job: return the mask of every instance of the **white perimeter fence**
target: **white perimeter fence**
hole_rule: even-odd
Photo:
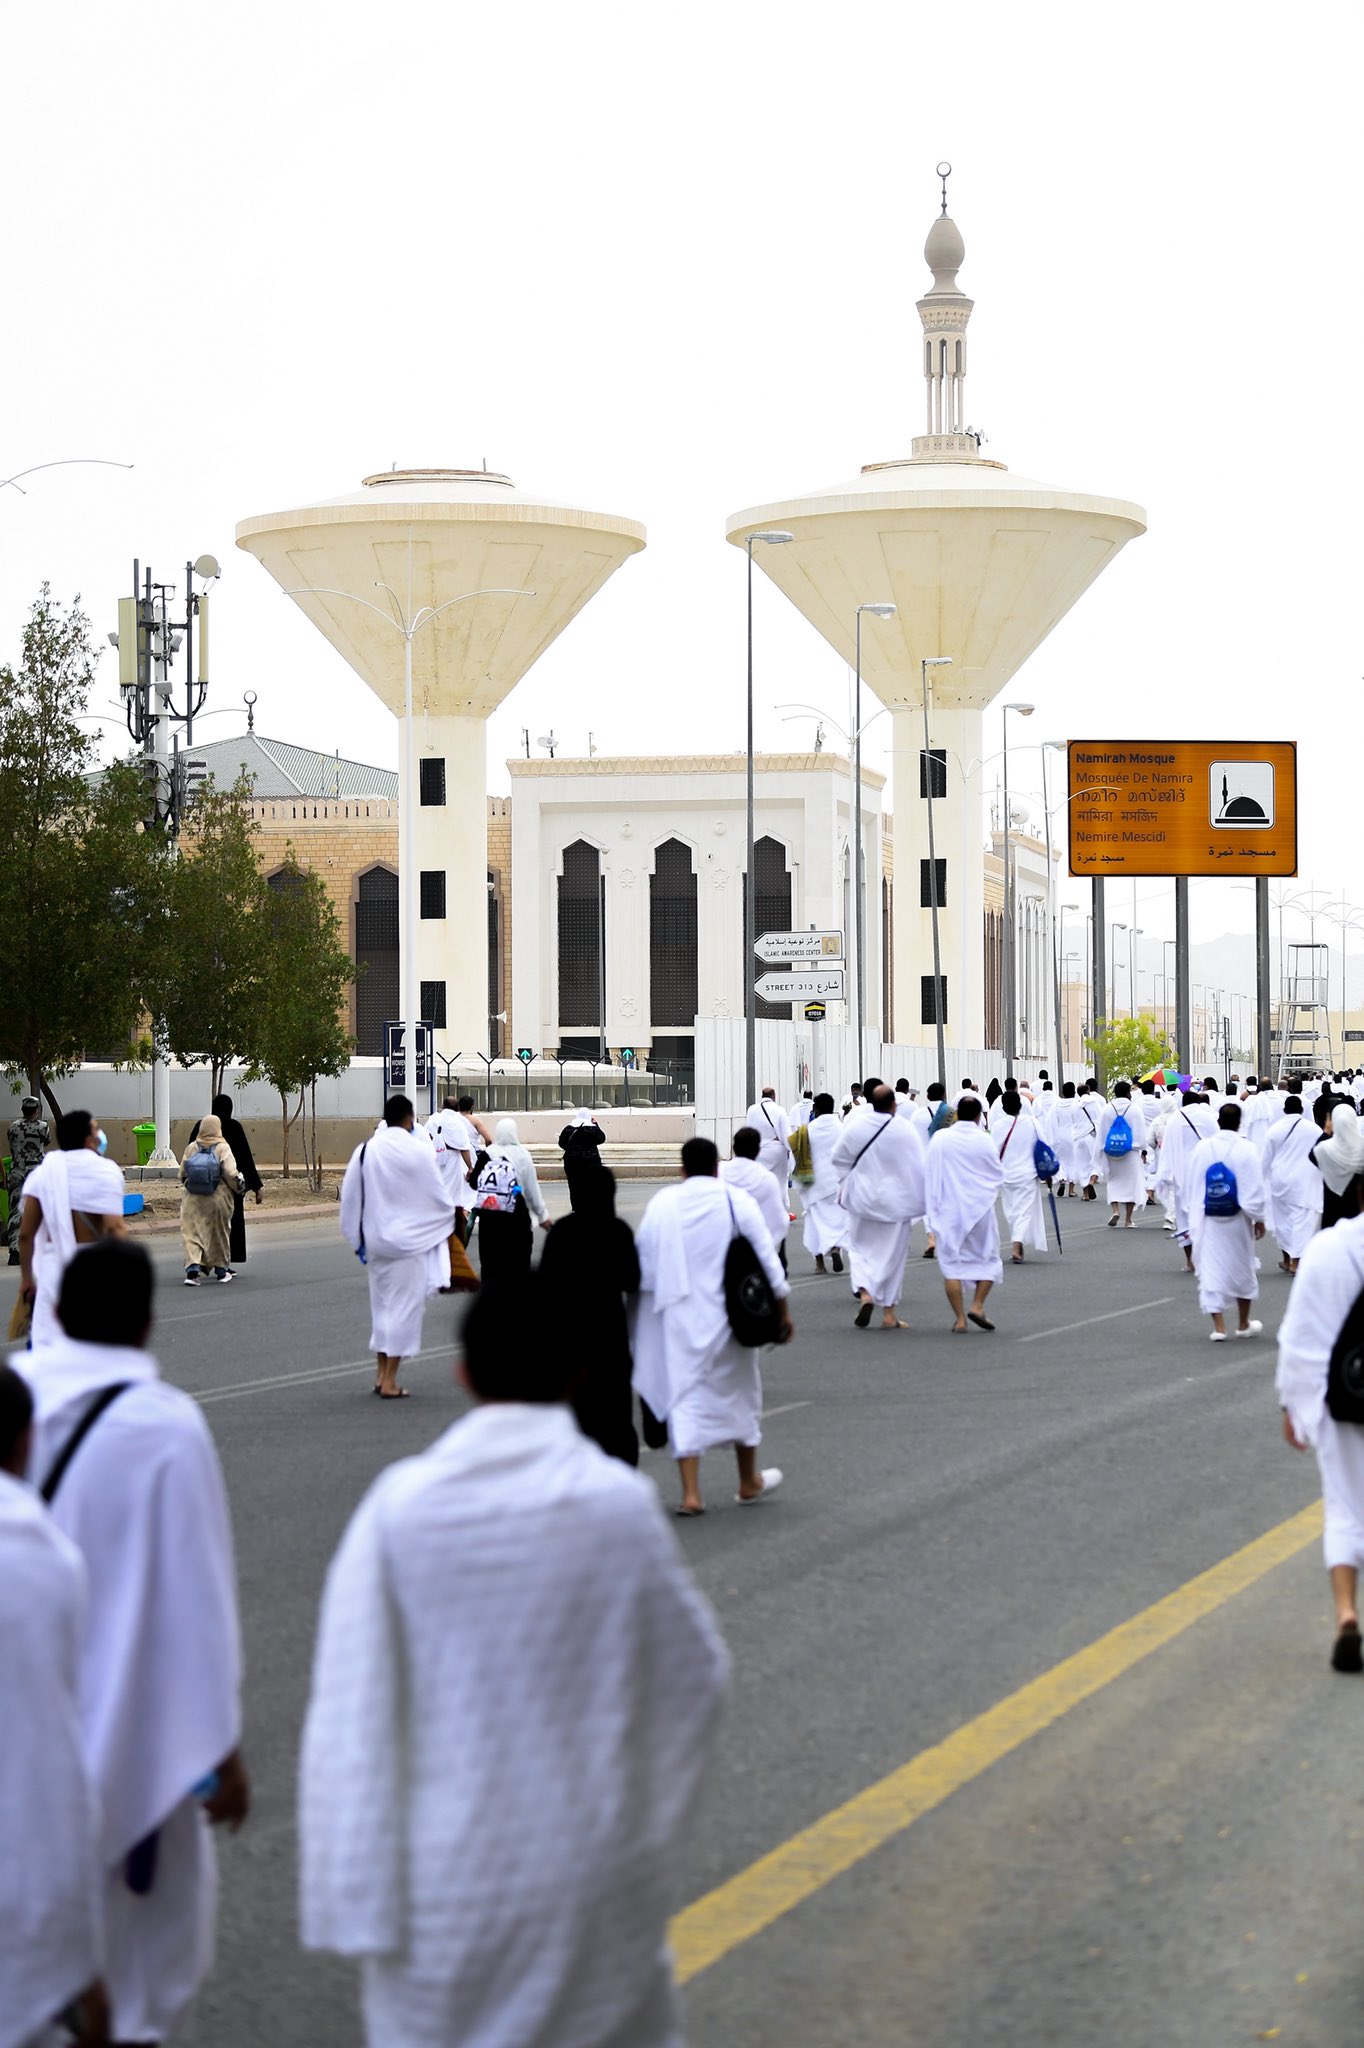
[[[831,1093],[840,1107],[852,1081],[875,1073],[891,1084],[902,1076],[922,1091],[937,1075],[936,1048],[881,1043],[871,1032],[864,1035],[864,1056],[858,1059],[856,1030],[851,1026],[759,1020],[756,1025],[756,1077],[758,1087],[772,1085],[782,1106],[787,1108],[808,1088]],[[742,1018],[697,1019],[695,1030],[695,1097],[697,1134],[711,1137],[727,1154],[733,1131],[745,1116],[745,1030]],[[998,1050],[964,1049],[949,1044],[945,1049],[948,1093],[968,1075],[982,1091],[991,1076],[1004,1077],[1003,1056]],[[1014,1061],[1017,1078],[1034,1080],[1042,1067],[1057,1084],[1054,1057],[1019,1057]],[[1088,1071],[1083,1064],[1067,1063],[1060,1078],[1078,1080]]]

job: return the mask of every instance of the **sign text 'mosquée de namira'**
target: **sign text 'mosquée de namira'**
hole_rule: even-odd
[[[1071,872],[1076,875],[1196,876],[1222,874],[1293,875],[1297,870],[1296,748],[1294,742],[1123,742],[1073,741],[1068,748],[1068,834]]]

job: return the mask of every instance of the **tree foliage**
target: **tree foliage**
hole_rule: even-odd
[[[209,1064],[213,1094],[220,1091],[228,1063],[252,1058],[256,1051],[271,969],[271,936],[260,858],[250,811],[250,780],[240,779],[226,790],[207,783],[191,811],[181,858],[175,862],[169,885],[169,916],[155,1008],[157,1045],[184,1066]]]
[[[283,1173],[288,1175],[290,1132],[309,1106],[302,1128],[305,1168],[311,1185],[320,1190],[322,1173],[316,1138],[316,1082],[344,1071],[354,1047],[342,1021],[341,1007],[356,973],[344,944],[336,912],[321,877],[299,866],[291,847],[285,866],[265,887],[263,916],[267,934],[263,996],[256,1019],[252,1053],[243,1067],[243,1081],[267,1079],[281,1097]],[[298,1100],[291,1112],[289,1099],[296,1094]]]
[[[136,763],[120,764],[93,781],[94,743],[78,722],[87,709],[96,656],[78,598],[64,611],[44,583],[24,628],[19,666],[0,666],[0,844],[4,849],[4,884],[0,897],[5,970],[0,1015],[0,1063],[11,1078],[25,1077],[35,1093],[50,1079],[68,1073],[85,1057],[132,1046],[134,1031],[156,976],[164,930],[168,852],[162,836],[142,829],[146,787]]]
[[[1115,1080],[1143,1076],[1159,1063],[1172,1064],[1174,1057],[1169,1038],[1156,1025],[1154,1014],[1144,1012],[1133,1018],[1111,1020],[1100,1032],[1086,1037],[1084,1043],[1102,1076]]]

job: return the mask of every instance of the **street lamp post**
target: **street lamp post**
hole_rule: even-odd
[[[1116,966],[1117,962],[1116,943],[1113,934],[1120,930],[1125,931],[1129,928],[1124,921],[1109,921],[1109,957],[1110,965],[1109,988],[1109,1016],[1111,1021],[1115,1014],[1117,1006],[1116,985]]]
[[[927,824],[933,967],[934,1011],[939,1085],[946,1090],[945,1036],[934,821],[934,788],[935,762],[931,751],[928,704],[928,668],[951,665],[952,657],[928,657],[921,660],[922,713],[924,733],[922,767],[927,804]]]
[[[1012,1074],[1015,1061],[1017,1004],[1014,983],[1014,961],[1013,902],[1011,882],[1011,828],[1009,798],[1008,716],[1012,713],[1021,716],[1031,716],[1035,707],[1030,703],[1010,703],[1003,706],[1003,884],[1004,906],[1003,937],[1003,1018],[1002,1049],[1006,1078]]]
[[[747,705],[746,784],[746,859],[744,903],[745,1109],[756,1100],[756,999],[753,991],[756,899],[754,868],[755,844],[753,625],[753,545],[755,540],[774,545],[791,543],[795,536],[786,530],[757,530],[746,536],[747,574]]]
[[[1067,912],[1080,910],[1079,904],[1059,904],[1058,913],[1058,929],[1054,944],[1056,960],[1056,1033],[1058,1068],[1056,1083],[1058,1094],[1064,1077],[1065,1055],[1069,1040],[1069,1006],[1066,1004],[1066,1028],[1063,1042],[1061,1015],[1063,976],[1062,971],[1065,959],[1071,956],[1064,955],[1064,919]]]
[[[865,887],[862,819],[862,726],[860,696],[861,686],[861,622],[864,611],[880,618],[894,617],[897,607],[893,602],[870,602],[856,606],[855,642],[856,649],[854,719],[854,822],[855,844],[854,877],[855,902],[854,909],[856,957],[855,966],[855,1020],[858,1073],[862,1073],[865,1063],[864,1033],[865,1021]]]
[[[1136,954],[1135,940],[1143,934],[1143,929],[1134,925],[1129,932],[1129,1004],[1131,1016],[1135,1022],[1138,1008]]]

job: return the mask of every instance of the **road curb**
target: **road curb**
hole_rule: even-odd
[[[276,1209],[265,1208],[248,1210],[252,1229],[263,1225],[339,1215],[339,1202],[332,1200]],[[130,1235],[179,1234],[180,1222],[178,1218],[150,1218],[144,1214],[127,1218]]]

